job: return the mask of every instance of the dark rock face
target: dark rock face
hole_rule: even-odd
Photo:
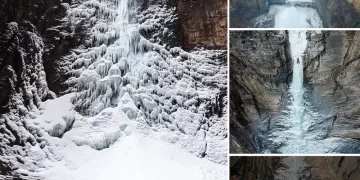
[[[358,178],[360,174],[360,170],[359,163],[360,159],[359,157],[343,156],[333,156],[329,157],[305,157],[305,161],[306,165],[305,169],[307,169],[309,175],[310,175],[308,179],[314,179],[335,180],[353,180],[358,179]],[[301,172],[304,173],[306,172]]]
[[[240,31],[230,33],[230,131],[231,129],[230,151],[235,153],[242,152],[255,152],[254,142],[253,137],[256,132],[252,132],[251,125],[261,118],[269,117],[277,112],[281,105],[283,95],[286,91],[288,74],[291,68],[291,58],[289,48],[288,36],[286,32],[282,31]]]
[[[61,68],[61,64],[64,60],[60,58],[71,51],[69,50],[80,44],[86,31],[83,29],[78,29],[71,35],[71,31],[62,20],[66,13],[68,4],[63,3],[59,0],[39,1],[27,1],[23,0],[19,1],[13,1],[9,0],[3,2],[0,8],[0,15],[5,18],[1,18],[0,27],[1,34],[0,38],[2,43],[0,47],[1,51],[0,59],[2,77],[2,94],[0,100],[1,112],[9,111],[9,107],[5,107],[9,101],[11,96],[18,92],[19,85],[24,83],[28,77],[31,77],[30,84],[38,80],[45,84],[37,83],[36,87],[38,90],[40,85],[44,86],[57,94],[61,94],[67,87],[62,83],[65,81],[65,72]],[[51,97],[46,94],[42,94],[41,101]],[[13,69],[15,74],[11,74],[11,69]],[[40,79],[40,75],[46,79]],[[28,72],[25,75],[22,71]],[[36,73],[33,69],[37,69]]]
[[[230,179],[233,180],[255,180],[259,179],[266,180],[271,180],[275,179],[276,174],[276,170],[280,167],[280,162],[283,157],[278,157],[272,156],[274,157],[231,157],[230,160]]]
[[[177,0],[177,7],[179,16],[179,20],[181,25],[182,44],[182,48],[186,50],[190,50],[196,47],[203,47],[207,49],[226,49],[227,43],[227,1],[225,0]]]
[[[323,156],[315,157],[317,156],[307,157],[280,157],[273,156],[269,157],[230,157],[230,180],[253,180],[262,179],[266,180],[281,179],[292,179],[315,180],[321,179],[322,180],[354,180],[358,179],[360,172],[359,162],[360,158],[358,157],[348,157],[333,156],[329,157]]]
[[[160,37],[163,42],[173,47],[181,46],[185,50],[192,50],[197,47],[203,47],[207,49],[226,49],[227,43],[227,0],[212,0],[208,1],[196,0],[166,0],[156,1],[152,0],[148,1],[144,0],[138,0],[142,10],[146,10],[149,6],[156,4],[159,5],[165,5],[170,8],[176,8],[176,12],[178,15],[178,19],[172,23],[167,22],[166,27],[170,29],[174,34],[171,38],[167,37]],[[151,32],[140,32],[143,36],[148,37],[152,35]]]
[[[323,23],[325,27],[343,28],[356,28],[360,27],[360,16],[359,1],[357,0],[353,1],[343,0],[314,0],[317,4],[319,14],[323,20]]]
[[[230,0],[230,26],[231,28],[244,27],[248,27],[250,21],[259,16],[267,12],[269,7],[269,4],[267,0]]]
[[[349,137],[355,139],[360,139],[359,120],[360,110],[359,106],[360,98],[360,71],[359,73],[360,65],[360,33],[356,31],[327,31],[320,33],[310,31],[307,36],[309,42],[306,52],[307,56],[305,63],[305,77],[312,93],[313,98],[324,111],[323,113],[328,114],[333,117],[333,122],[330,131],[330,135],[341,137]]]
[[[359,161],[360,163],[360,158],[358,157],[354,157],[349,156],[345,157],[329,157],[328,159],[330,166],[335,174],[339,177],[339,179],[355,180],[359,178],[360,176],[360,166]]]

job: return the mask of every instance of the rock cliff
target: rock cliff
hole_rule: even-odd
[[[230,160],[230,179],[233,180],[253,180],[258,179],[267,180],[271,180],[275,179],[276,174],[276,170],[279,168],[280,162],[279,164],[281,158],[283,157],[277,157],[273,156],[275,157],[231,157]]]
[[[230,15],[230,28],[246,27],[249,25],[250,21],[259,16],[267,12],[269,7],[269,3],[265,0],[230,0],[230,7],[229,11]]]
[[[195,47],[203,47],[209,49],[226,49],[227,45],[227,0],[177,0],[177,8],[179,16],[179,20],[181,25],[182,46],[185,50],[189,50]]]
[[[343,28],[356,28],[360,27],[360,19],[359,21],[360,13],[360,1],[356,0],[314,0],[317,4],[317,8],[320,15],[323,20],[324,27]]]
[[[294,179],[315,180],[319,179],[324,180],[353,180],[358,179],[360,171],[359,163],[360,157],[343,157],[339,156],[325,157],[324,156],[320,157],[279,157],[274,156],[270,157],[230,157],[230,180],[249,180],[262,179],[266,180],[281,179]]]
[[[360,51],[359,47],[360,43],[360,33],[356,31],[331,31],[317,32],[311,31],[307,33],[308,45],[306,52],[307,56],[305,63],[305,77],[313,98],[321,108],[324,114],[329,114],[329,116],[332,120],[332,126],[329,130],[329,135],[339,137],[349,137],[355,139],[360,139],[359,119],[360,115],[359,100],[360,93],[359,89],[360,79],[359,73],[360,65]]]
[[[283,31],[235,31],[230,33],[230,124],[231,134],[230,151],[235,153],[238,152],[256,152],[256,147],[254,146],[256,133],[251,127],[257,120],[266,118],[276,113],[281,106],[283,95],[287,88],[288,77],[290,73],[291,65],[291,58],[289,50],[288,34]]]

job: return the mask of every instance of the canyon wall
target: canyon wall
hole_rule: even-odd
[[[288,38],[288,34],[283,31],[238,31],[230,33],[230,122],[231,136],[230,151],[235,153],[244,152],[255,152],[256,150],[253,144],[253,136],[255,132],[251,129],[251,125],[261,118],[266,118],[276,113],[281,106],[283,95],[287,88],[287,84],[291,68],[291,59]]]
[[[319,14],[321,17],[323,21],[324,27],[341,28],[359,28],[360,26],[360,1],[358,0],[314,0],[317,4]]]
[[[323,157],[325,156],[318,157],[314,156],[304,157],[280,157],[273,156],[269,157],[230,157],[230,180],[251,180],[262,179],[266,180],[281,179],[294,179],[319,180],[317,179],[326,180],[356,180],[360,175],[360,157],[343,157],[339,156]]]
[[[349,156],[345,157],[340,157],[334,156],[336,157],[328,157],[329,165],[332,170],[333,173],[337,175],[339,180],[357,180],[360,176],[360,157],[353,157]]]
[[[250,21],[259,16],[262,14],[266,13],[269,7],[269,4],[267,0],[230,0],[230,7],[229,11],[230,15],[230,28],[246,27],[249,25]]]
[[[231,157],[230,160],[230,179],[233,180],[255,180],[259,179],[266,180],[271,180],[275,179],[276,175],[276,172],[280,165],[280,162],[283,157],[279,157],[274,156],[270,157]]]
[[[177,0],[177,5],[178,15],[181,26],[182,44],[182,48],[186,50],[190,50],[196,47],[203,47],[207,49],[227,49],[227,0]]]
[[[322,110],[322,114],[328,114],[328,118],[332,119],[332,125],[329,129],[329,136],[346,137],[360,140],[360,123],[359,119],[360,115],[360,92],[359,88],[360,86],[360,32],[354,31],[326,31],[320,32],[310,31],[307,33],[308,45],[306,52],[305,67],[304,71],[305,79],[314,101]]]

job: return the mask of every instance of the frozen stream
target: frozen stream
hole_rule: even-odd
[[[260,16],[254,20],[252,24],[256,27],[261,27],[272,28],[270,27],[279,28],[322,28],[322,21],[315,8],[308,7],[296,6],[294,4],[299,2],[304,3],[309,3],[312,1],[301,0],[303,1],[287,0],[287,4],[281,5],[271,5],[267,14]]]

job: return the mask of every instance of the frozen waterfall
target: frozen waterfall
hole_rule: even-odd
[[[279,115],[274,116],[271,122],[269,138],[271,143],[270,148],[270,152],[293,153],[322,153],[330,151],[335,146],[336,138],[325,138],[327,133],[328,128],[331,122],[327,121],[323,114],[317,113],[317,110],[307,98],[307,91],[304,85],[304,59],[305,55],[304,52],[307,46],[306,33],[305,31],[289,31],[289,37],[290,47],[292,55],[292,65],[293,63],[292,80],[288,92],[287,92],[285,105]]]
[[[253,24],[257,27],[261,27],[268,26],[276,28],[322,28],[322,20],[318,14],[316,9],[310,7],[306,7],[306,3],[312,3],[312,0],[287,0],[286,4],[278,5],[270,5],[268,13],[259,17],[254,20]]]
[[[227,149],[227,124],[226,107],[227,77],[226,50],[216,50],[194,49],[189,53],[178,47],[171,47],[168,40],[178,35],[170,28],[178,19],[175,8],[159,3],[155,3],[141,10],[135,0],[84,0],[72,5],[67,5],[67,14],[63,21],[68,23],[71,30],[75,32],[77,28],[85,29],[89,36],[82,44],[65,57],[66,61],[63,65],[70,78],[66,81],[70,88],[65,95],[42,103],[40,110],[33,112],[31,117],[27,121],[29,126],[41,135],[42,142],[30,149],[25,163],[19,167],[19,171],[48,179],[115,179],[120,177],[124,179],[209,179],[226,179]],[[177,171],[185,172],[174,177]],[[37,165],[28,166],[34,162]]]

